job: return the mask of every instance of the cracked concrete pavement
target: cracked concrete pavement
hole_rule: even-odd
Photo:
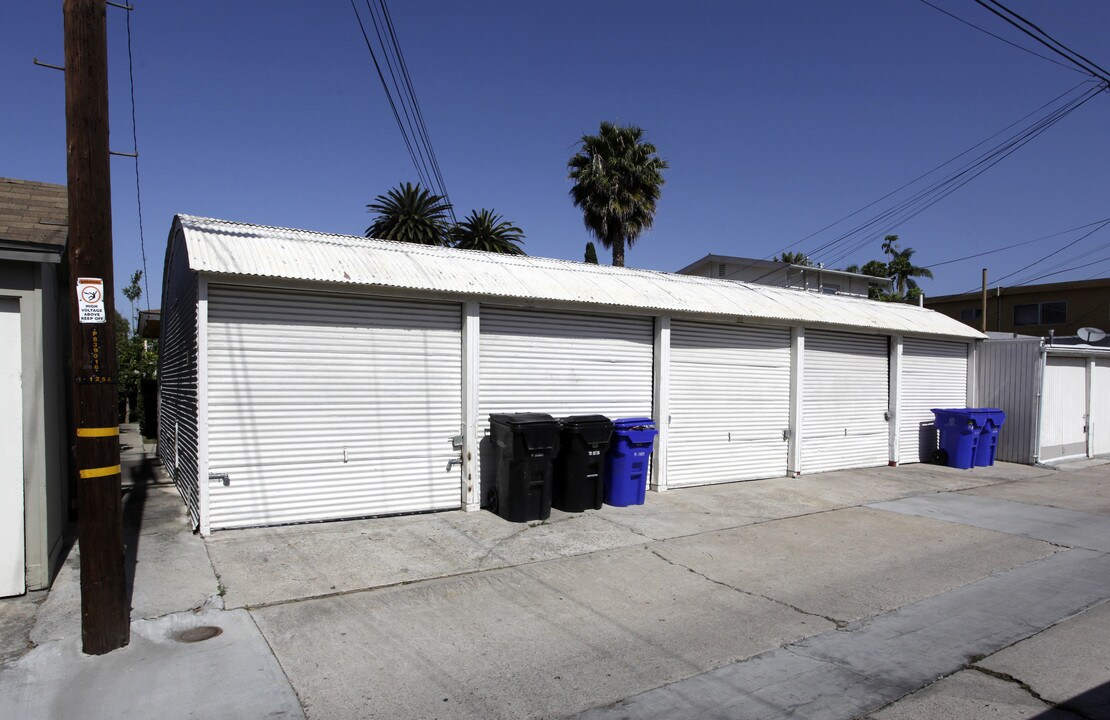
[[[1071,470],[1002,465],[965,472],[925,465],[869,469],[652,493],[645,506],[569,514],[553,511],[550,521],[514,526],[489,513],[447,513],[223,532],[204,540],[192,534],[174,490],[154,481],[135,494],[133,646],[97,659],[80,656],[75,554],[46,600],[0,601],[0,715],[28,717],[257,717],[360,718],[677,717],[938,718],[942,717],[1093,718],[1107,710],[1110,559],[1104,540],[1110,515],[1110,465],[1086,463]],[[142,697],[120,707],[89,702],[99,683],[131,677],[118,691]],[[176,631],[205,624],[223,628],[226,637],[186,646],[173,640]]]

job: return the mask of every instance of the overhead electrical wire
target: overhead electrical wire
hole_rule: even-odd
[[[129,82],[130,86],[130,103],[132,126],[133,152],[134,156],[136,195],[137,211],[141,254],[143,269],[143,277],[144,289],[147,300],[147,310],[151,307],[146,256],[141,196],[141,190],[137,133],[135,87],[133,67],[131,16],[132,8],[125,8]]]
[[[887,234],[895,228],[941,201],[1047,130],[1101,92],[1101,87],[1092,87],[1020,129],[953,171],[807,253],[807,258],[831,265],[846,258],[867,244]],[[833,224],[837,224],[890,197],[946,167],[978,147],[1058,102],[1091,82],[1087,79],[960,154]],[[776,268],[755,279],[756,283],[783,269]],[[740,267],[733,275],[745,269]],[[797,247],[796,242],[788,248]]]
[[[377,51],[355,1],[351,0],[351,5],[380,82],[389,103],[398,127],[421,184],[446,200],[452,220],[457,222],[443,176],[399,41],[385,0],[365,0],[366,10],[370,17],[378,45]]]
[[[1088,58],[1064,45],[1035,24],[996,0],[974,0],[978,4],[1028,36],[1089,74],[1110,85],[1110,72]]]
[[[806,254],[809,259],[816,260],[823,253],[839,253],[822,263],[834,264],[846,258],[869,242],[891,230],[932,206],[1040,134],[1098,94],[1110,89],[1110,73],[1093,61],[1063,44],[1035,24],[995,0],[974,0],[980,5],[1069,62],[1070,66],[1019,45],[943,9],[926,0],[920,1],[942,13],[1017,48],[1058,65],[1092,76],[1100,85],[1054,111],[1022,133],[1001,144],[960,172],[948,177]],[[779,252],[785,252],[893,195],[962,157],[968,150],[949,161],[858,210],[788,246]],[[865,231],[869,232],[862,240],[852,243],[851,238]],[[873,227],[886,222],[886,230],[875,233]],[[1047,104],[1034,113],[1077,89],[1081,84]],[[777,268],[759,277],[757,281],[782,270]],[[754,262],[731,273],[735,274],[754,266]],[[958,178],[973,170],[973,174],[962,181]]]
[[[995,283],[1001,283],[1002,281],[1015,276],[1057,255],[1067,249],[1077,244],[1110,224],[1110,218],[1075,240],[1032,262],[1019,269],[1005,275],[994,280]],[[974,292],[975,288],[965,292]]]
[[[953,259],[930,264],[923,267],[930,269],[971,259],[981,257],[1049,239],[1105,222],[1110,219],[1108,218],[1093,222],[1037,238],[1008,245],[982,252]]]
[[[1066,64],[1030,49],[1011,41],[934,4],[928,0],[919,0],[924,4],[953,19],[977,30],[1017,49],[1040,58],[1074,72],[1084,73],[1084,71],[1071,65]]]

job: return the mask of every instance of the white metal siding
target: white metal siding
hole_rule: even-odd
[[[966,406],[968,365],[967,361],[968,347],[966,343],[939,341],[906,337],[903,346],[901,388],[899,412],[899,462],[904,463],[928,461],[937,446],[937,436],[932,408],[957,408]]]
[[[1091,408],[1090,428],[1091,454],[1096,455],[1110,454],[1110,360],[1100,359],[1094,361],[1090,396]]]
[[[461,428],[461,310],[459,305],[210,285],[209,293],[208,441],[210,473],[228,473],[230,485],[214,479],[209,484],[212,529],[453,508],[460,506],[460,474],[457,467],[447,470],[448,459],[459,457],[450,440]]]
[[[674,320],[671,327],[669,455],[667,473],[669,487],[733,481],[785,475],[787,467],[788,443],[782,432],[789,427],[790,376],[790,328],[759,328]]]
[[[887,464],[889,457],[889,430],[886,419],[888,408],[888,370],[889,342],[886,336],[871,336],[808,330],[805,335],[802,446],[802,472],[808,473]]]
[[[482,306],[480,323],[479,398],[478,432],[488,431],[490,413],[541,412],[557,417],[580,414],[601,414],[609,417],[652,416],[654,319],[642,317],[592,315]],[[486,501],[492,485],[492,458],[488,437],[483,437],[480,445],[482,501]]]
[[[1039,363],[1040,359],[1039,339],[985,342],[979,346],[977,354],[978,406],[1001,408],[1006,414],[1006,421],[998,437],[996,460],[1028,464],[1034,461],[1035,443]]]
[[[22,360],[21,322],[20,303],[18,299],[0,298],[0,336],[5,352],[0,355],[0,460],[0,597],[19,595],[25,592],[26,551],[25,540],[25,508],[23,438],[24,414],[23,389],[21,379],[23,369]]]
[[[198,450],[198,362],[197,275],[190,271],[184,241],[179,231],[172,240],[168,248],[162,304],[161,338],[159,344],[159,391],[158,454],[187,505],[194,524],[200,523]]]
[[[1054,357],[1050,355],[1047,359],[1043,404],[1040,460],[1044,461],[1064,457],[1086,455],[1086,358]]]

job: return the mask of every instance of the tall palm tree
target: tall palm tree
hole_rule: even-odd
[[[603,246],[612,250],[612,265],[624,266],[625,248],[632,245],[641,234],[652,226],[656,207],[664,180],[661,172],[669,166],[657,153],[656,146],[643,140],[643,129],[633,126],[622,127],[602,121],[598,135],[586,135],[581,138],[581,150],[568,161],[569,176],[575,183],[570,192],[575,205],[583,211],[585,225],[599,240]]]
[[[901,249],[897,243],[899,235],[887,235],[881,249],[891,257],[888,263],[888,276],[894,280],[895,287],[900,294],[905,295],[911,290],[917,289],[918,285],[915,278],[926,277],[932,279],[934,274],[927,268],[913,265],[912,257],[915,251],[911,248]]]
[[[366,237],[429,245],[450,245],[450,224],[447,217],[451,207],[445,198],[435,194],[417,184],[406,182],[386,194],[377,196],[374,202],[367,205],[368,211],[378,214],[365,233]]]
[[[501,215],[487,209],[481,209],[470,213],[464,220],[453,227],[451,232],[456,248],[519,255],[526,254],[519,246],[525,240],[522,230],[510,222],[504,220]]]
[[[811,266],[811,261],[805,253],[799,252],[791,252],[787,251],[774,258],[774,262],[778,262],[795,265],[806,266]]]

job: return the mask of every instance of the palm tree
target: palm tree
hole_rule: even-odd
[[[633,126],[622,127],[602,121],[598,135],[586,135],[581,138],[582,149],[568,161],[569,176],[575,183],[570,192],[575,205],[583,211],[585,225],[600,241],[603,246],[612,250],[612,265],[624,266],[625,248],[632,245],[641,234],[652,226],[657,202],[664,180],[661,172],[669,166],[658,154],[654,145],[643,140],[643,129]]]
[[[811,262],[807,255],[801,252],[783,252],[782,254],[774,258],[774,262],[778,262],[795,265],[804,266],[811,266]]]
[[[897,243],[899,235],[887,235],[882,246],[883,251],[889,255],[891,259],[888,263],[888,276],[892,278],[898,293],[908,297],[908,291],[917,289],[918,285],[914,278],[926,277],[932,279],[934,274],[927,268],[913,265],[912,258],[915,251],[911,248],[900,249]]]
[[[377,196],[374,202],[367,205],[368,210],[378,215],[365,233],[366,237],[429,245],[450,245],[450,224],[447,219],[451,208],[445,197],[432,193],[419,185],[406,182],[384,195]]]
[[[451,234],[456,248],[519,255],[525,254],[519,245],[525,239],[522,230],[491,210],[482,209],[474,211],[461,222],[452,228]]]

